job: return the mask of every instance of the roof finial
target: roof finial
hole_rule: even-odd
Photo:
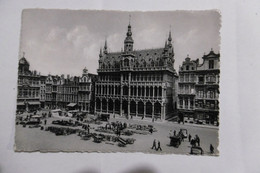
[[[23,57],[25,57],[25,52],[23,52]]]
[[[105,39],[105,42],[104,49],[107,49],[107,39]]]
[[[170,28],[168,40],[170,43],[172,40],[171,34],[171,30]]]
[[[129,24],[130,26],[131,18],[131,14],[129,14]]]
[[[105,39],[105,43],[103,53],[106,54],[107,54],[107,39]]]

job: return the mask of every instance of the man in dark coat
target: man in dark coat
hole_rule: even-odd
[[[200,145],[200,139],[197,135],[197,141],[199,147]]]
[[[188,137],[189,141],[190,143],[191,141],[191,137],[190,133]]]
[[[156,140],[154,138],[153,144],[151,149],[156,149]]]
[[[210,153],[213,154],[214,152],[214,148],[212,144],[210,144]]]
[[[160,141],[158,141],[158,146],[156,150],[158,151],[160,149],[161,152],[162,150],[160,146]]]

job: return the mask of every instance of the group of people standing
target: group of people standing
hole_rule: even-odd
[[[157,146],[156,145],[156,139],[154,139],[153,144],[151,149],[155,149],[157,152],[158,150],[162,151],[160,144],[160,141],[158,139]]]
[[[188,138],[191,145],[194,146],[200,146],[200,139],[198,135],[194,135],[196,136],[192,139],[191,140],[192,136],[189,134]]]

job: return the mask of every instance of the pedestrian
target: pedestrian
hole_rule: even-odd
[[[173,135],[176,136],[176,131],[174,129]]]
[[[189,141],[190,143],[191,141],[191,137],[190,133],[188,137]]]
[[[196,145],[196,138],[192,139],[191,139],[190,145],[191,143],[192,147],[195,147]]]
[[[160,146],[160,141],[158,141],[158,146],[156,150],[158,151],[160,149],[161,152],[162,150]]]
[[[153,128],[150,128],[149,131],[152,135],[153,132]]]
[[[200,140],[199,136],[197,136],[197,141],[199,147],[200,145]]]
[[[214,152],[214,148],[212,144],[210,144],[210,153],[213,154]]]
[[[154,139],[153,144],[151,149],[156,149],[156,139]]]

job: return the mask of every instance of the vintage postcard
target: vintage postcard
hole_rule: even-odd
[[[70,10],[25,9],[22,14],[22,21],[20,47],[18,66],[15,151],[29,152],[33,151],[50,152],[138,152],[158,154],[175,154],[219,156],[219,92],[220,70],[220,41],[221,15],[217,10],[197,11],[160,11],[154,12]]]

